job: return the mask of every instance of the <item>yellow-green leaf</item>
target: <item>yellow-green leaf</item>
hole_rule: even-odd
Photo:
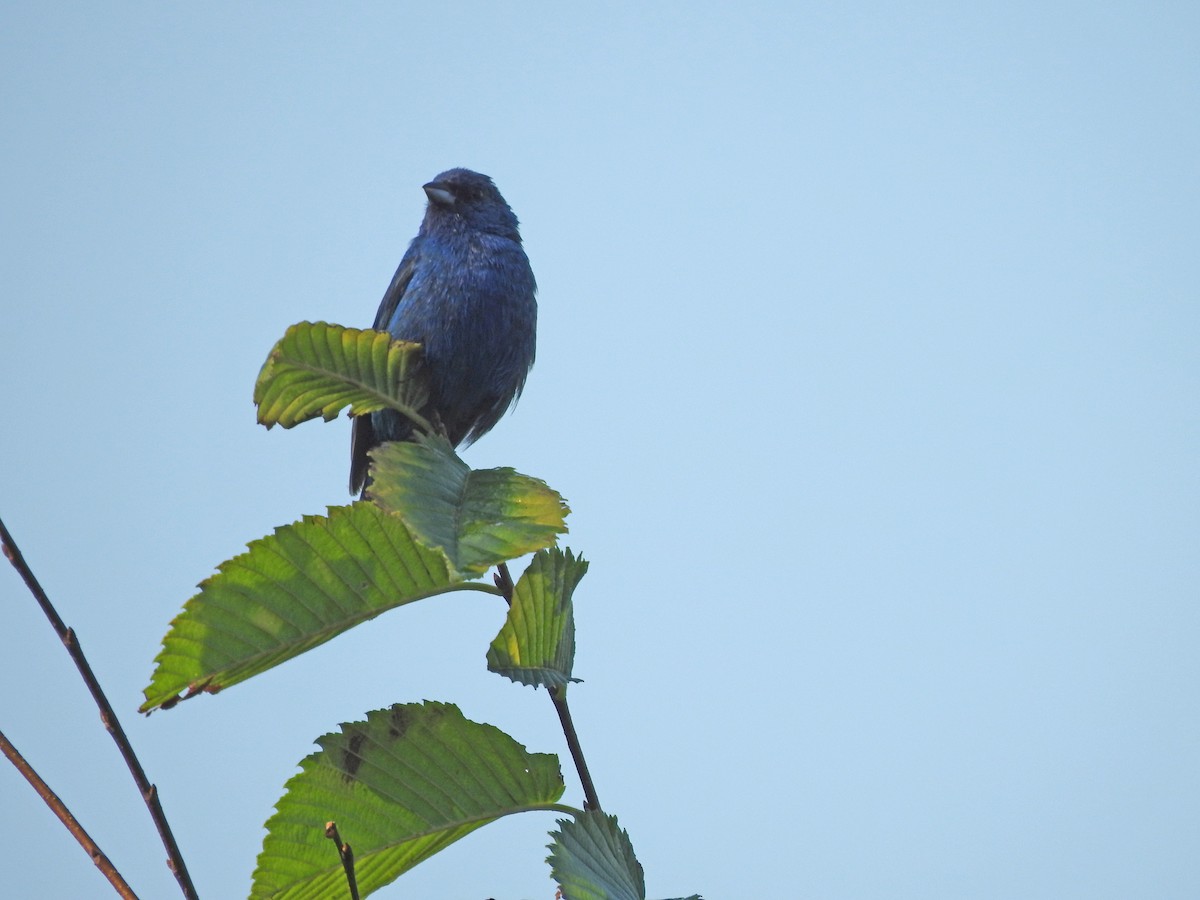
[[[517,583],[506,621],[489,648],[487,659],[489,669],[522,684],[552,687],[564,685],[572,681],[574,649],[573,591],[587,570],[589,563],[567,551],[554,548],[538,552]]]
[[[558,534],[568,531],[564,519],[569,510],[561,496],[542,481],[506,468],[472,470],[456,455],[445,438],[435,437],[412,442],[388,442],[373,451],[369,497],[385,509],[404,519],[419,541],[444,551],[456,571],[474,577],[499,563],[555,544]]]
[[[259,374],[253,393],[260,423],[269,428],[276,424],[289,428],[319,416],[329,421],[348,405],[355,416],[386,408],[398,410],[429,432],[429,424],[419,415],[428,398],[428,388],[421,365],[420,344],[396,341],[386,332],[351,328],[320,322],[304,322],[291,326],[270,353]]]
[[[173,705],[181,691],[188,697],[203,691],[213,692],[251,677],[323,643],[351,627],[398,606],[450,589],[490,590],[479,584],[465,584],[451,569],[444,553],[417,542],[404,522],[366,501],[329,509],[328,517],[310,516],[251,543],[247,552],[223,563],[173,621],[161,651],[141,711]]]

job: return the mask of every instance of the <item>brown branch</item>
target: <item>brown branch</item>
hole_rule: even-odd
[[[198,900],[198,895],[192,883],[182,856],[161,806],[156,787],[150,783],[114,711],[87,661],[73,630],[66,626],[28,565],[4,523],[0,519],[0,544],[6,557],[21,576],[71,656],[100,711],[101,721],[114,740],[149,810],[168,855],[167,865],[174,875],[186,900]]]
[[[61,800],[10,742],[0,731],[0,750],[26,779],[79,843],[121,897],[131,900],[137,900],[136,895],[115,867]]]

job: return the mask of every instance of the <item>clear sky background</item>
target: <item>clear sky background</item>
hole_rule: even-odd
[[[367,325],[423,212],[422,182],[456,164],[491,174],[518,214],[541,290],[538,359],[518,409],[464,456],[475,467],[510,465],[556,486],[573,507],[567,544],[593,562],[578,592],[577,718],[603,803],[629,829],[653,896],[856,898],[1183,898],[1200,896],[1200,416],[1200,6],[1194,3],[162,4],[5,4],[0,12],[0,394],[0,512],[91,658],[155,780],[204,898],[244,897],[271,808],[315,737],[391,702],[447,699],[537,751],[566,752],[547,698],[486,673],[483,655],[504,614],[492,597],[460,594],[399,609],[255,680],[144,719],[134,713],[169,621],[215,566],[276,526],[347,501],[348,422],[268,432],[255,424],[250,390],[268,350],[293,321]],[[0,726],[51,782],[145,898],[175,895],[148,817],[68,660],[13,572],[0,572]],[[525,815],[488,826],[403,878],[379,897],[551,899],[544,847],[552,815]],[[0,896],[108,897],[107,885],[15,772],[0,768]],[[582,796],[568,765],[568,803]]]

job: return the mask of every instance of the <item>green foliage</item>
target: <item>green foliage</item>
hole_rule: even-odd
[[[493,586],[467,581],[484,573],[490,565],[554,544],[568,510],[561,497],[542,482],[507,469],[471,471],[442,438],[419,444],[388,444],[378,454],[385,461],[374,485],[387,504],[364,502],[329,509],[328,517],[310,516],[251,543],[247,552],[221,564],[174,620],[159,656],[141,711],[173,705],[182,692],[185,699],[201,692],[214,692],[260,674],[389,609],[450,590],[497,591]]]
[[[484,824],[514,812],[554,809],[565,788],[557,757],[530,752],[495,727],[468,721],[454,705],[430,702],[398,705],[369,713],[366,721],[343,725],[340,731],[317,739],[321,750],[302,761],[300,773],[292,778],[267,825],[268,831],[253,879],[252,898],[346,897],[345,878],[337,852],[325,835],[325,822],[335,820],[341,838],[353,847],[359,888],[364,895],[395,880],[400,874]]]
[[[348,328],[336,324],[302,322],[290,327],[268,356],[255,385],[254,401],[258,408],[258,421],[269,428],[277,423],[286,429],[320,416],[329,422],[347,405],[355,416],[390,407],[403,413],[428,432],[431,428],[418,413],[427,401],[428,390],[421,368],[420,344],[396,341],[386,332]]]
[[[504,624],[489,648],[487,658],[489,670],[526,685],[554,687],[564,685],[573,680],[574,640],[573,591],[588,569],[587,561],[555,548],[538,552],[515,586],[512,604]]]
[[[472,471],[418,414],[428,398],[418,345],[394,341],[386,333],[303,322],[289,329],[262,367],[254,393],[260,423],[288,428],[320,416],[329,421],[347,406],[355,416],[388,407],[410,417],[421,431],[411,442],[384,444],[372,451],[368,499],[281,527],[218,567],[170,625],[141,710],[172,707],[179,699],[237,684],[388,610],[447,591],[472,589],[506,596],[510,613],[487,653],[488,668],[517,682],[551,689],[577,769],[587,771],[566,707],[565,688],[574,679],[574,592],[589,563],[556,545],[570,509],[546,483],[506,468]],[[645,900],[642,873],[624,830],[597,809],[584,813],[556,803],[565,788],[556,756],[532,753],[494,727],[467,721],[455,706],[428,702],[393,706],[317,739],[321,750],[304,760],[269,821],[252,888],[252,898],[320,898],[346,895],[346,873],[324,827],[332,821],[353,852],[358,887],[364,897],[451,843],[498,817],[525,810],[555,810],[576,816],[560,822],[549,860],[568,900]],[[535,556],[514,587],[505,571],[494,587],[475,580],[495,566],[529,553]],[[592,803],[599,806],[589,778],[581,777]]]

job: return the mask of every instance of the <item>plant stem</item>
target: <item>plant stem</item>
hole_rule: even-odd
[[[26,779],[79,843],[121,897],[131,900],[138,900],[135,893],[103,852],[56,794],[40,777],[28,762],[16,749],[1,731],[0,733],[0,750]]]
[[[584,809],[589,811],[601,809],[597,793],[585,760],[580,742],[573,723],[566,697],[566,685],[549,688],[549,693],[559,717],[562,728],[582,785],[585,797]]]
[[[198,896],[159,800],[157,788],[150,783],[111,705],[105,695],[85,656],[73,630],[66,626],[28,565],[4,523],[0,519],[0,542],[5,556],[19,573],[68,651],[99,709],[102,722],[112,737],[128,767],[156,826],[168,855],[167,864],[174,875],[185,898],[198,900]]]

